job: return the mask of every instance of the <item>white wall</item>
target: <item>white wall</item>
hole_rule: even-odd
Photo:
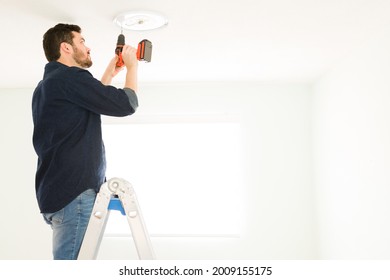
[[[336,259],[386,259],[390,257],[390,168],[390,65],[390,42],[388,34],[382,34],[370,39],[320,80],[316,86],[313,98],[313,139],[315,155],[315,182],[318,200],[320,243],[320,257]]]
[[[30,104],[31,90],[25,89],[2,89],[0,92],[0,121],[1,125],[0,150],[1,159],[0,163],[1,185],[2,190],[0,207],[1,213],[0,248],[0,259],[44,259],[50,257],[51,247],[50,239],[51,235],[50,229],[44,222],[39,213],[38,206],[35,199],[34,178],[36,160],[32,144],[32,125],[31,108]]]
[[[181,258],[220,258],[263,258],[267,259],[312,258],[316,256],[315,236],[310,167],[310,94],[309,87],[289,85],[267,86],[248,83],[195,83],[193,84],[160,84],[144,86],[141,101],[142,105],[137,113],[141,115],[155,114],[164,116],[177,115],[221,114],[236,115],[243,122],[244,138],[246,184],[242,186],[246,190],[245,215],[246,224],[241,239],[192,238],[154,238],[157,257],[174,259]],[[101,253],[114,258],[118,253],[109,254],[103,245]],[[107,247],[119,246],[126,244],[116,240]]]
[[[242,122],[244,134],[245,182],[242,186],[246,193],[245,204],[244,226],[240,238],[182,238],[166,237],[152,238],[157,257],[161,259],[309,259],[317,257],[316,229],[311,170],[311,144],[310,109],[311,93],[309,87],[298,85],[264,85],[252,83],[184,83],[182,84],[155,84],[141,85],[140,108],[137,114],[155,114],[159,115],[186,114],[217,114],[224,113],[237,116]],[[51,259],[51,241],[50,228],[46,226],[39,214],[35,199],[34,186],[35,157],[31,143],[32,123],[30,105],[32,89],[10,90],[2,89],[0,93],[0,103],[2,107],[0,119],[2,129],[1,144],[1,170],[4,188],[9,189],[8,195],[3,195],[4,203],[0,204],[2,213],[9,213],[3,216],[3,225],[0,234],[0,259]],[[101,259],[135,257],[130,240],[106,238],[103,242],[99,256]]]

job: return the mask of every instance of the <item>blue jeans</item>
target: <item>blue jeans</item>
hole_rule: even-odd
[[[70,203],[62,209],[54,213],[44,213],[43,216],[45,220],[51,227],[53,231],[53,256],[54,260],[73,260],[77,259],[81,244],[85,234],[96,197],[96,191],[92,189],[88,189],[77,197]]]

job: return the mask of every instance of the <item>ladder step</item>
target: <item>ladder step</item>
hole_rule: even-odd
[[[112,197],[110,200],[108,207],[108,210],[116,210],[121,212],[121,214],[125,216],[126,214],[122,204],[119,198],[117,197]]]

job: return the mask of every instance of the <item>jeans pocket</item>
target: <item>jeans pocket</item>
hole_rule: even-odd
[[[62,209],[58,211],[53,213],[43,213],[44,220],[45,220],[47,224],[52,225],[53,223],[60,224],[61,224],[64,218],[64,209]]]

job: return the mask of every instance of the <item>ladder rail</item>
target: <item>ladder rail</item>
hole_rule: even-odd
[[[132,235],[137,251],[138,255],[140,259],[155,259],[154,253],[152,249],[152,245],[149,236],[138,202],[136,195],[133,190],[130,196],[123,195],[123,197],[119,196],[124,208],[126,215],[127,220],[129,224]]]

